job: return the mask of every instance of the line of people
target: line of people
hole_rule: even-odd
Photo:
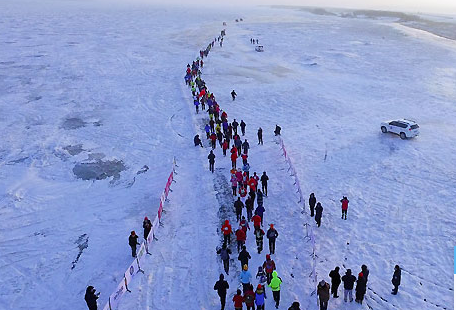
[[[206,137],[210,140],[212,149],[208,156],[210,172],[214,173],[215,156],[214,151],[218,141],[225,157],[231,141],[233,141],[233,145],[230,151],[230,156],[232,165],[231,176],[231,181],[233,196],[239,196],[234,205],[239,226],[235,233],[239,259],[242,270],[239,279],[243,287],[243,293],[239,290],[232,300],[236,309],[241,309],[244,302],[249,310],[256,305],[258,309],[264,309],[264,300],[266,296],[265,285],[270,286],[277,309],[280,302],[280,286],[282,281],[277,272],[275,264],[271,257],[275,252],[275,242],[279,234],[272,223],[266,233],[262,230],[264,213],[263,196],[267,196],[269,178],[264,171],[261,178],[255,173],[250,177],[250,166],[248,162],[248,153],[250,146],[247,140],[242,141],[238,133],[238,125],[241,135],[245,136],[246,124],[242,119],[239,124],[234,118],[232,123],[228,123],[227,113],[221,109],[215,98],[214,94],[209,92],[205,83],[201,78],[202,58],[207,56],[212,45],[208,45],[208,53],[200,53],[200,58],[187,67],[186,83],[191,87],[197,114],[200,103],[203,111],[208,105],[209,123],[205,125]],[[250,228],[249,222],[253,222],[254,233],[258,255],[263,251],[263,238],[265,234],[269,241],[269,252],[262,266],[258,267],[256,278],[259,282],[255,292],[251,283],[252,279],[249,269],[248,264],[251,257],[247,250],[245,243],[247,236],[247,232]],[[223,244],[217,251],[223,262],[225,272],[229,275],[229,263],[232,252],[229,247],[233,233],[229,220],[225,220],[222,226]],[[230,288],[222,273],[214,286],[220,296],[221,308],[225,309],[226,297],[226,291]],[[257,130],[258,145],[263,145],[262,128]],[[194,139],[195,146],[203,146],[200,136],[196,135]],[[237,168],[237,160],[240,156],[242,160],[242,168]],[[295,302],[292,309],[299,309],[299,303]],[[280,134],[280,127],[276,126],[275,134]],[[232,96],[233,101],[237,95],[233,89]],[[247,188],[249,190],[248,196],[245,200],[245,205],[242,200],[247,196]],[[253,213],[255,201],[257,201],[257,207]],[[247,219],[243,214],[244,207],[246,211]],[[261,190],[257,187],[261,181]]]

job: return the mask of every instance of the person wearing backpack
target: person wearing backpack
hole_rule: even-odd
[[[225,280],[224,279],[224,275],[222,274],[220,274],[219,279],[215,284],[214,286],[214,290],[217,290],[217,292],[220,298],[221,306],[221,310],[224,310],[225,308],[226,298],[227,290],[229,289],[229,285],[227,281]]]
[[[253,290],[253,286],[254,285],[250,284],[248,289],[244,292],[244,303],[246,304],[247,310],[255,310],[254,301],[255,303],[255,294]]]
[[[256,276],[256,279],[260,282],[258,283],[263,284],[267,281],[266,274],[264,271],[262,266],[259,266],[258,269]]]
[[[273,272],[276,268],[275,263],[271,258],[269,254],[266,255],[266,260],[263,264],[263,268],[266,273],[267,281],[268,285],[269,284],[272,278],[272,274]]]
[[[259,227],[255,227],[254,235],[255,235],[257,247],[258,253],[259,255],[263,249],[263,237],[265,234],[263,230],[258,226]],[[259,218],[257,215],[256,216]]]

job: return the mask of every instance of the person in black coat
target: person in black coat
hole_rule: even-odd
[[[248,154],[248,151],[250,147],[248,141],[247,143],[247,139],[245,139],[244,143],[242,145],[243,150],[244,154]]]
[[[262,189],[263,195],[264,193],[266,197],[267,195],[267,185],[269,178],[266,173],[267,172],[263,172],[263,175],[262,175],[260,180],[262,184]]]
[[[275,243],[277,236],[278,238],[278,233],[273,224],[270,224],[270,227],[267,232],[266,235],[269,241],[269,248],[270,254],[275,254]]]
[[[355,281],[356,281],[356,277],[352,275],[351,270],[352,269],[347,269],[346,273],[342,278],[343,283],[344,281],[344,299],[345,303],[347,301],[347,297],[349,297],[351,303],[352,299],[353,301],[352,293]]]
[[[203,147],[202,143],[199,137],[199,135],[196,135],[194,138],[194,145],[196,146],[201,145],[199,146]]]
[[[276,124],[275,131],[274,129],[275,136],[282,134],[281,133],[281,127]]]
[[[152,223],[151,222],[148,218],[149,217],[145,217],[143,222],[144,234],[144,239],[148,239],[147,238],[150,232],[152,227]]]
[[[337,294],[338,290],[338,288],[341,282],[341,278],[339,272],[339,267],[334,267],[336,268],[329,273],[329,277],[331,278],[331,293],[335,299],[339,297]]]
[[[244,121],[242,119],[240,124],[241,130],[241,132],[243,136],[245,135],[245,131],[246,125]]]
[[[365,281],[367,285],[369,273],[369,270],[366,265],[363,264],[361,267],[361,271],[365,280]]]
[[[219,280],[216,282],[214,286],[214,290],[217,290],[217,292],[220,298],[221,306],[221,310],[223,310],[225,309],[225,305],[226,299],[227,289],[229,289],[229,285],[227,281],[224,280],[224,275],[222,274],[220,274]]]
[[[139,245],[138,238],[138,237],[135,232],[136,231],[131,231],[131,235],[129,237],[129,244],[132,250],[132,257],[136,257],[136,246]]]
[[[234,135],[237,135],[237,131],[239,124],[236,120],[235,118],[232,123],[232,127],[234,132]]]
[[[401,280],[401,270],[398,264],[397,266],[396,264],[394,272],[392,279],[392,283],[394,286],[392,293],[393,295],[397,295],[399,284],[400,286]]]
[[[246,249],[246,246],[243,246],[241,252],[239,253],[238,260],[240,260],[241,264],[241,270],[244,265],[248,265],[248,262],[251,257],[249,253]]]
[[[230,254],[232,254],[231,250],[228,247],[227,249],[226,243],[223,243],[222,248],[220,248],[217,250],[217,254],[220,254],[221,258],[222,262],[223,260],[224,269],[227,274],[229,274],[229,266]]]
[[[209,168],[212,173],[214,173],[215,156],[215,153],[214,155],[212,150],[211,149],[209,156],[208,154],[209,166],[210,166]]]
[[[232,99],[234,101],[237,95],[234,89],[231,93]]]
[[[257,134],[258,136],[258,145],[261,145],[259,144],[263,145],[262,129],[261,126],[258,130]]]
[[[244,205],[243,203],[240,199],[240,197],[238,197],[234,204],[236,215],[237,221],[241,221],[242,211],[244,207]]]
[[[86,290],[85,296],[84,298],[87,304],[89,310],[97,310],[97,300],[99,297],[99,293],[95,293],[96,290],[95,290],[93,286],[88,286]]]
[[[315,220],[316,222],[318,227],[320,227],[321,223],[322,214],[323,210],[323,207],[322,207],[320,202],[318,202],[315,209]]]
[[[362,304],[366,291],[367,285],[363,274],[362,272],[358,274],[358,279],[356,282],[356,286],[355,290],[356,292],[355,297],[355,301],[360,304]]]
[[[309,205],[311,213],[311,217],[315,216],[314,215],[314,210],[316,202],[316,198],[314,194],[315,193],[311,193],[309,199]]]

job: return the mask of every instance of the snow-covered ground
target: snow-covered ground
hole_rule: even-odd
[[[282,125],[284,142],[299,174],[304,193],[314,192],[324,208],[322,226],[316,229],[318,278],[328,280],[328,272],[337,265],[357,271],[363,263],[370,268],[367,298],[362,308],[385,309],[438,309],[451,308],[454,219],[456,174],[454,137],[456,130],[456,50],[454,42],[380,21],[314,15],[300,11],[263,8],[242,13],[147,7],[105,7],[70,2],[50,7],[32,8],[9,2],[0,13],[0,126],[3,137],[0,152],[0,304],[7,309],[85,309],[83,295],[87,284],[101,291],[100,308],[115,287],[131,261],[127,238],[132,228],[142,235],[142,217],[154,217],[173,157],[177,157],[179,169],[157,242],[140,278],[129,288],[133,291],[121,302],[121,309],[176,309],[185,304],[189,309],[218,309],[218,297],[212,288],[222,268],[214,249],[220,244],[220,219],[233,217],[228,185],[229,160],[216,149],[216,174],[208,173],[207,149],[194,148],[192,138],[201,131],[205,115],[194,115],[190,94],[183,82],[184,69],[222,28],[221,21],[229,21],[223,48],[216,46],[205,63],[203,77],[229,117],[247,122],[247,138],[251,143],[250,163],[254,172],[267,171],[271,180],[269,197],[265,201],[267,223],[275,223],[279,233],[275,260],[284,282],[281,309],[298,299],[305,308],[316,308],[309,276],[311,261],[303,225],[308,219],[300,212],[293,183],[272,132],[276,123]],[[416,119],[421,127],[421,136],[405,142],[396,136],[380,134],[380,121],[404,117]],[[390,281],[395,263],[404,267],[399,295],[392,297]],[[265,257],[256,253],[251,231],[248,240],[252,273]],[[234,250],[230,283],[230,295],[236,292],[239,264]],[[347,222],[340,219],[339,200],[345,194],[350,200]],[[114,175],[102,180],[80,180],[73,173],[74,166],[84,169],[83,177]],[[360,308],[359,304],[346,305],[340,299],[330,301],[330,309]],[[266,52],[257,54],[248,40],[258,37]],[[263,127],[265,145],[256,146],[256,129]],[[239,95],[234,103],[229,96],[233,88]],[[269,290],[267,309],[272,308],[272,295]],[[243,16],[242,24],[232,21]]]

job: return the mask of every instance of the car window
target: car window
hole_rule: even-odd
[[[397,126],[397,122],[396,121],[392,121],[388,124],[392,126]]]
[[[398,122],[397,121],[397,126],[401,127],[402,128],[407,128],[408,125],[404,123]]]
[[[411,129],[416,129],[420,127],[416,124],[414,125],[413,126],[412,124]]]

